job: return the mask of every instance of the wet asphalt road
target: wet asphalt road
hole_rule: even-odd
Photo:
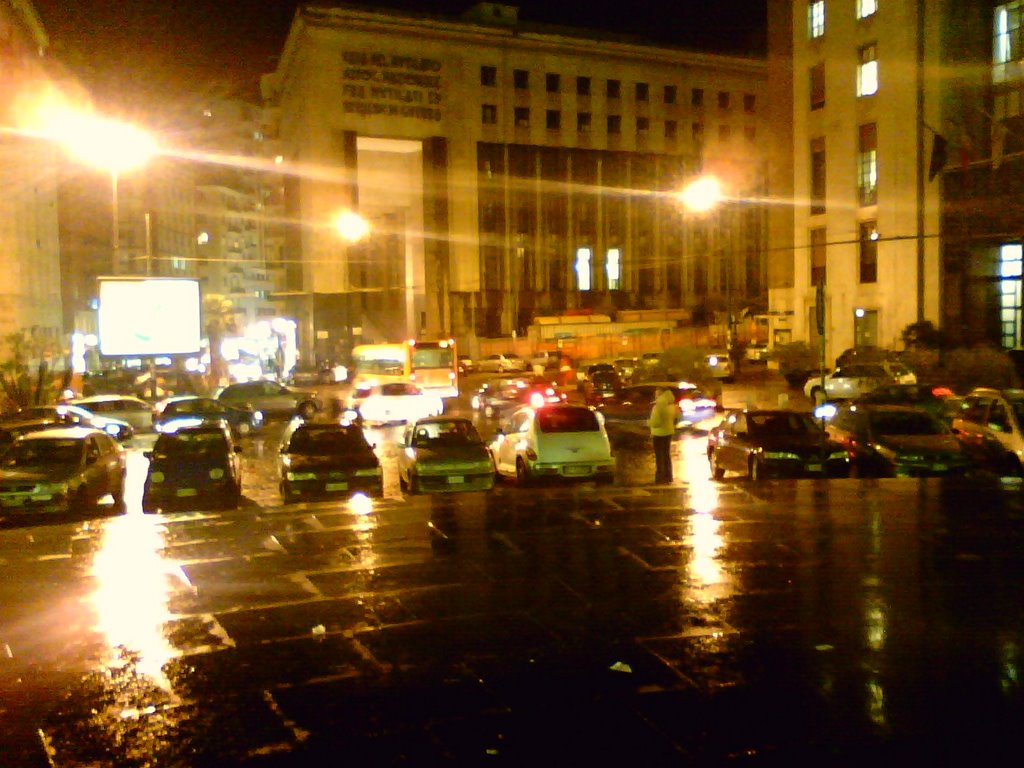
[[[273,437],[246,445],[247,503],[237,512],[142,516],[134,487],[125,514],[57,522],[4,524],[0,535],[0,766],[244,766],[500,764],[760,765],[902,763],[1016,763],[1024,703],[1024,497],[1019,487],[997,482],[963,485],[937,480],[711,482],[699,435],[676,442],[676,485],[653,486],[647,446],[621,446],[617,484],[522,489],[503,483],[491,494],[404,498],[390,479],[386,498],[369,504],[327,503],[281,507],[266,468],[273,459]],[[133,453],[134,478],[145,464]]]

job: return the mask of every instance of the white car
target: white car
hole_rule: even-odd
[[[367,389],[362,388],[356,391],[348,404],[349,409],[357,411],[365,423],[374,424],[386,424],[414,422],[422,418],[441,415],[445,409],[442,398],[436,395],[425,393],[415,385],[405,382],[394,382],[376,385]]]
[[[704,363],[707,373],[710,377],[723,380],[728,382],[733,380],[735,373],[732,360],[727,350],[714,350],[704,355]]]
[[[90,397],[80,398],[70,401],[71,405],[78,406],[96,415],[121,420],[129,423],[136,432],[151,431],[154,427],[154,406],[139,398],[133,396],[111,395],[97,395]]]
[[[898,383],[916,383],[916,375],[901,366],[881,362],[877,363],[853,363],[836,369],[824,377],[824,400],[840,400],[851,399],[870,392],[883,385]],[[814,375],[808,379],[804,386],[804,394],[814,401],[822,390],[822,379],[820,375]]]
[[[615,465],[602,415],[591,407],[566,404],[552,404],[537,408],[525,407],[518,409],[504,420],[489,448],[498,474],[515,477],[520,484],[526,485],[535,479],[548,478],[594,479],[606,483],[614,481]]]
[[[527,370],[529,366],[526,360],[512,353],[507,353],[503,354],[492,354],[476,363],[476,370],[480,372],[506,373],[507,372],[522,372]]]

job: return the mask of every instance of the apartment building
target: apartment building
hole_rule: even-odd
[[[764,126],[766,66],[763,60],[698,53],[571,29],[539,27],[520,20],[516,7],[482,2],[457,19],[377,12],[353,8],[302,8],[296,15],[276,71],[262,80],[270,127],[285,160],[286,220],[292,223],[286,253],[301,263],[301,287],[291,292],[304,339],[336,343],[441,334],[465,338],[522,333],[537,315],[651,309],[696,319],[767,303]],[[709,171],[722,177],[727,199],[709,215],[687,212],[675,194],[688,182]],[[339,237],[331,222],[346,207],[368,220],[370,235],[353,244]]]

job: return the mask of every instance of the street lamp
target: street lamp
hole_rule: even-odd
[[[350,243],[355,243],[364,239],[370,232],[370,224],[363,216],[349,209],[345,209],[338,214],[334,221],[336,230],[344,240]]]

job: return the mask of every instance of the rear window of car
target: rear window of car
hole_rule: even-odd
[[[292,434],[287,449],[289,453],[308,455],[330,455],[338,453],[350,453],[370,450],[369,446],[361,429],[326,425],[301,427]]]
[[[537,416],[537,423],[540,430],[545,433],[558,433],[599,431],[600,427],[595,414],[588,409],[576,408],[559,408],[548,410],[541,410]]]
[[[804,414],[792,413],[781,413],[767,414],[747,413],[748,429],[752,436],[784,435],[799,435],[818,432],[819,428],[812,418]]]
[[[942,424],[923,411],[893,411],[871,413],[870,420],[872,431],[881,435],[929,435],[940,434],[946,431]]]
[[[83,440],[70,438],[66,439],[28,439],[14,444],[3,456],[2,466],[12,467],[73,464],[80,461],[85,445]]]
[[[217,454],[226,452],[228,448],[226,436],[221,430],[183,430],[173,433],[164,434],[159,437],[154,446],[154,455],[158,457],[166,457],[187,454]]]

